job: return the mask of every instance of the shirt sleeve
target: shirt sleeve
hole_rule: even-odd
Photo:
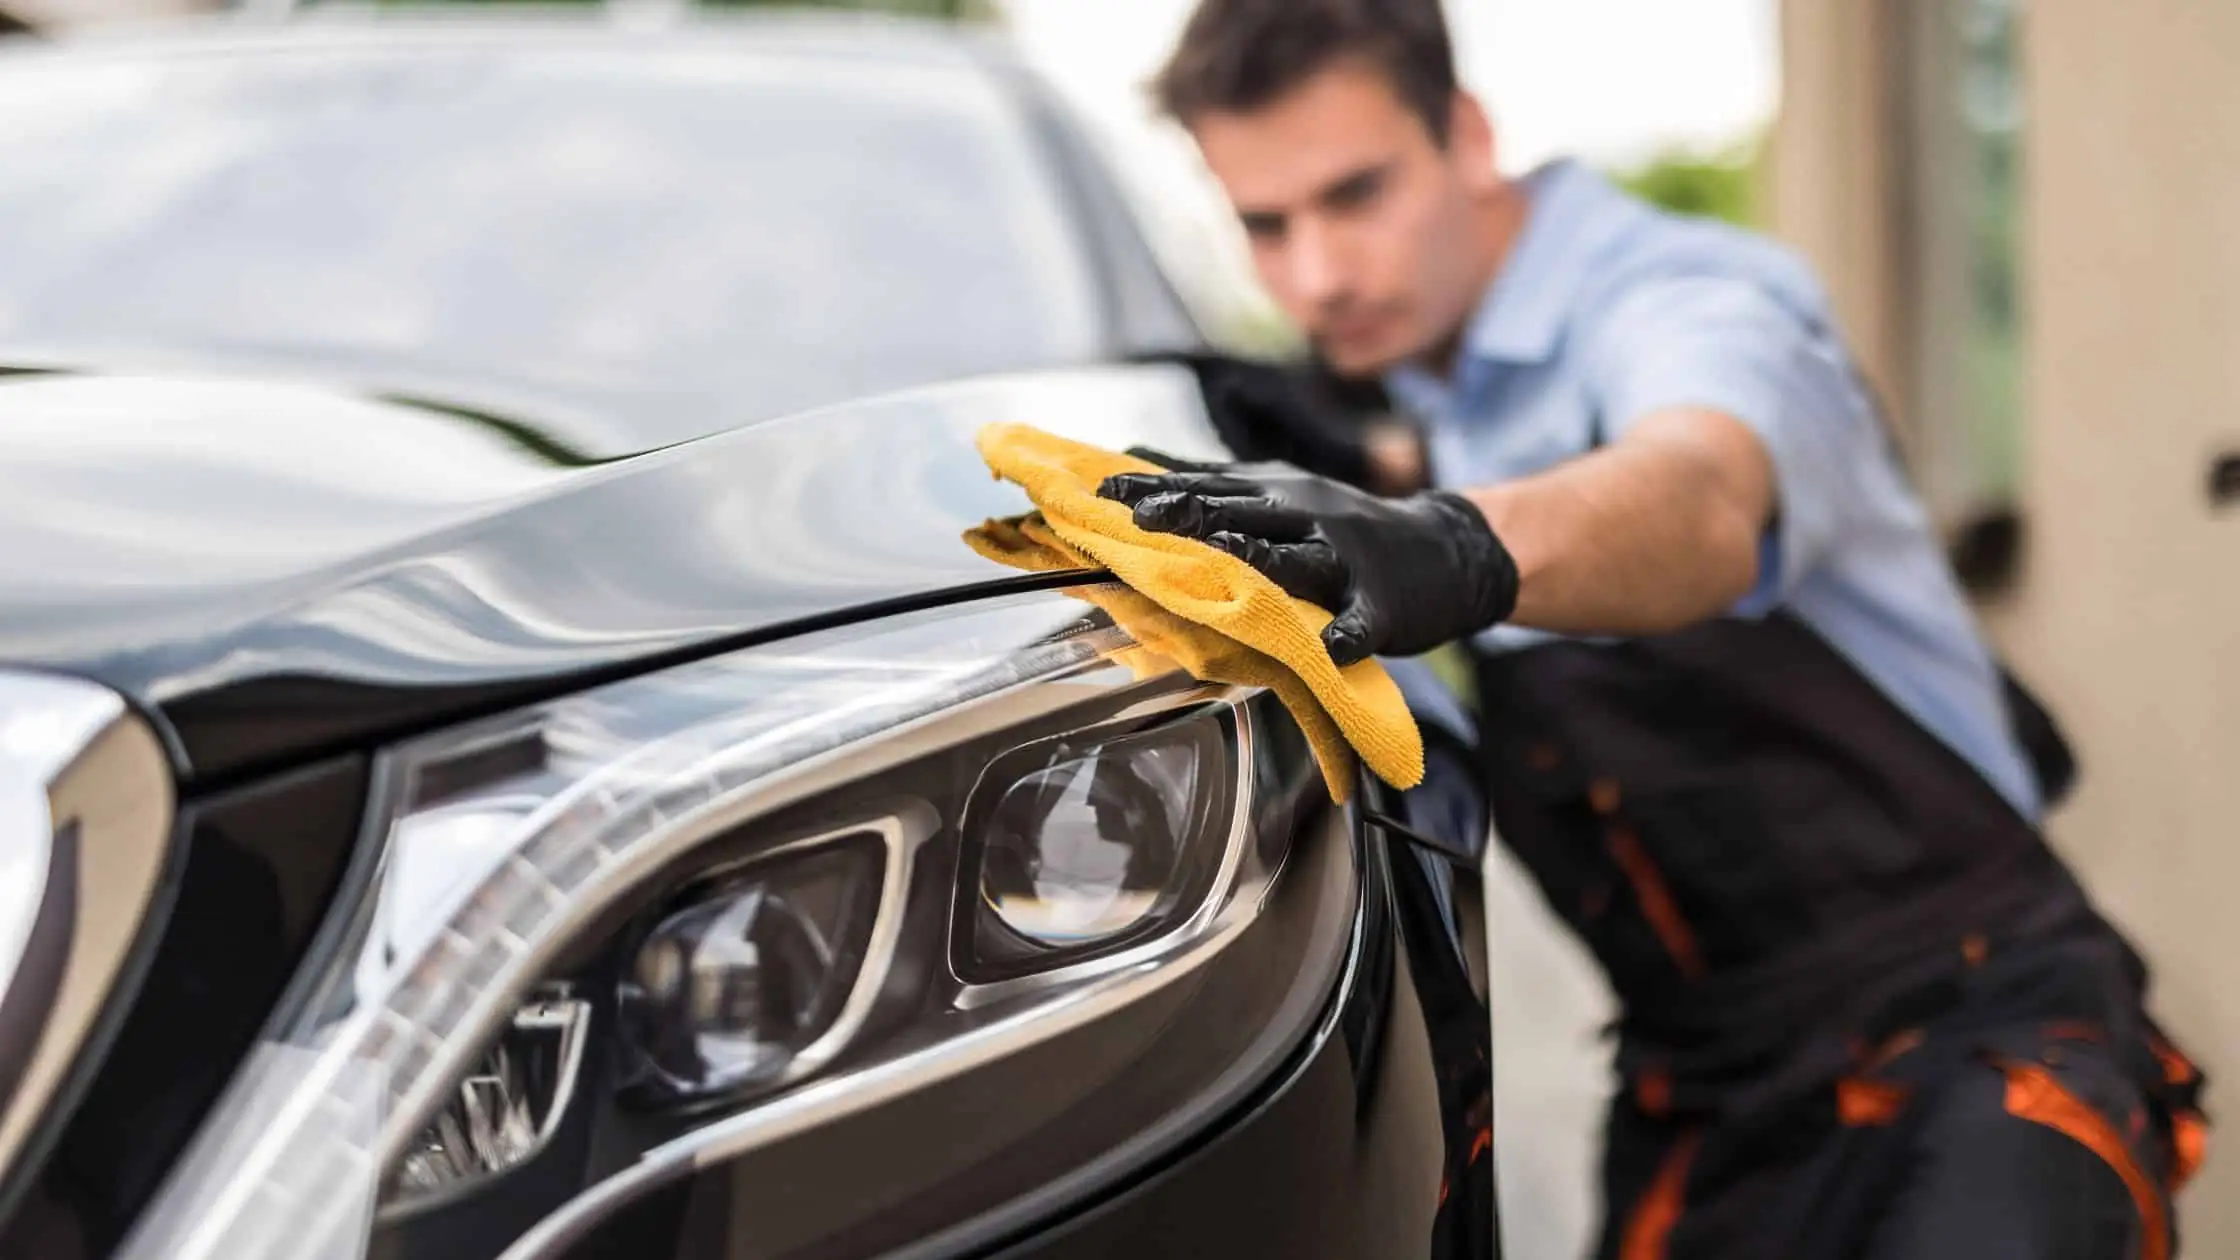
[[[1752,429],[1768,450],[1776,481],[1777,513],[1762,545],[1759,582],[1735,611],[1760,616],[1782,603],[1801,580],[1825,563],[1862,507],[1862,461],[1883,459],[1878,427],[1838,342],[1758,284],[1740,278],[1693,276],[1641,282],[1614,301],[1589,337],[1587,379],[1606,439],[1613,440],[1653,413],[1676,408],[1701,408],[1728,414]]]

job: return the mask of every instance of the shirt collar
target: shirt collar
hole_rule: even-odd
[[[1544,165],[1524,178],[1529,208],[1521,231],[1465,334],[1466,353],[1503,362],[1543,362],[1554,352],[1584,276],[1585,247],[1593,234],[1588,230],[1612,192],[1599,176],[1567,159]]]
[[[1595,233],[1587,229],[1614,199],[1612,190],[1598,175],[1570,160],[1556,160],[1541,166],[1522,179],[1528,203],[1526,219],[1501,268],[1462,334],[1462,349],[1453,380],[1444,380],[1418,365],[1403,366],[1388,374],[1386,385],[1404,402],[1416,407],[1435,406],[1483,372],[1474,363],[1542,363],[1555,351],[1586,271],[1582,264]]]

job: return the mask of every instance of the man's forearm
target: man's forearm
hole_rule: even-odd
[[[1564,633],[1635,635],[1670,632],[1723,612],[1750,590],[1757,578],[1758,542],[1772,504],[1772,473],[1764,449],[1739,421],[1713,412],[1676,411],[1646,418],[1621,441],[1534,477],[1467,492],[1517,562],[1521,582],[1514,624]]]

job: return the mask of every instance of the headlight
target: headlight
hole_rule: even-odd
[[[500,1179],[517,1183],[501,1238],[535,1227],[511,1254],[534,1255],[586,1219],[585,1203],[635,1194],[719,1151],[742,1149],[839,1115],[1096,1016],[1105,1002],[1182,976],[1255,918],[1283,855],[1250,822],[1255,807],[1291,809],[1316,780],[1295,731],[1281,732],[1280,784],[1254,755],[1253,697],[1174,676],[1143,684],[1112,658],[1132,644],[1069,598],[1043,594],[947,610],[750,649],[603,688],[397,749],[380,763],[379,875],[288,1025],[241,1075],[121,1254],[225,1260],[357,1254],[372,1230],[416,1228]],[[610,1107],[636,1144],[629,1161],[588,1196],[571,1175],[539,1190],[546,1164],[592,1162],[589,1114]]]

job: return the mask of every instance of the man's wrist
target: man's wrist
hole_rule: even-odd
[[[1410,425],[1390,420],[1376,420],[1364,428],[1362,443],[1367,465],[1366,488],[1384,495],[1406,494],[1423,489],[1428,483],[1428,468],[1420,436]]]
[[[1517,607],[1522,580],[1516,560],[1479,505],[1464,494],[1447,491],[1428,491],[1422,496],[1451,518],[1455,547],[1457,576],[1471,593],[1471,623],[1463,633],[1475,633],[1511,619]]]

